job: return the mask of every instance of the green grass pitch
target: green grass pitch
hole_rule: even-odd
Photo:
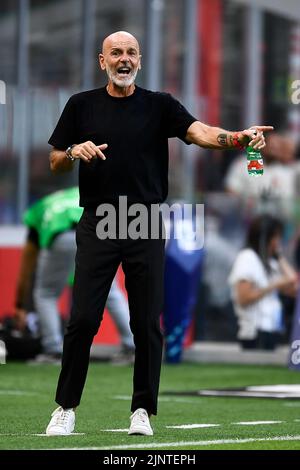
[[[110,429],[128,429],[130,410],[130,397],[132,385],[132,368],[128,366],[114,366],[103,363],[91,363],[82,402],[76,413],[77,421],[75,432],[85,434],[62,437],[34,436],[44,432],[51,413],[56,405],[53,400],[59,370],[59,366],[49,365],[34,366],[17,363],[10,363],[0,366],[0,449],[102,448],[113,449],[117,447],[135,449],[140,448],[164,450],[210,449],[300,449],[300,400],[293,400],[191,397],[172,397],[160,396],[159,413],[157,417],[153,417],[154,437],[128,436],[126,432],[104,431]],[[235,387],[251,385],[288,384],[299,384],[300,374],[282,367],[233,365],[202,365],[185,363],[177,366],[162,366],[161,390],[191,390],[214,387]],[[166,427],[190,424],[219,424],[212,428],[174,429]],[[281,421],[281,423],[250,425],[234,424],[243,421]]]

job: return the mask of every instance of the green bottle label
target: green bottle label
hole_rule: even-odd
[[[259,150],[252,149],[254,148],[250,146],[249,145],[246,149],[247,155],[247,162],[248,174],[252,176],[259,176],[263,175],[263,161],[262,156]]]

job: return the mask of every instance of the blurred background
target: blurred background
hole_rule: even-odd
[[[6,83],[6,104],[0,104],[0,289],[0,317],[13,312],[15,285],[24,233],[22,215],[28,206],[48,193],[77,183],[77,172],[53,177],[49,169],[48,156],[50,148],[47,142],[69,96],[79,91],[104,86],[107,76],[98,70],[98,55],[103,39],[113,31],[127,30],[138,38],[142,51],[142,69],[137,78],[137,84],[143,87],[172,93],[201,121],[230,130],[237,130],[261,123],[275,126],[276,135],[264,156],[266,178],[262,181],[249,181],[245,156],[233,151],[212,151],[186,146],[173,138],[170,142],[170,201],[179,199],[205,204],[205,257],[197,282],[197,299],[193,313],[194,318],[190,341],[236,341],[237,325],[227,279],[235,259],[245,240],[245,235],[253,217],[261,213],[276,214],[284,223],[283,246],[286,256],[296,269],[300,269],[299,231],[300,161],[299,141],[300,135],[300,106],[292,103],[292,83],[300,77],[300,11],[299,0],[158,0],[1,0],[0,5],[0,79]],[[295,299],[283,299],[284,313],[283,344],[288,343],[295,306]],[[110,331],[107,342],[114,336]]]

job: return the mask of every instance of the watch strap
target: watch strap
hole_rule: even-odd
[[[69,160],[74,161],[75,161],[75,157],[72,156],[72,150],[75,146],[77,144],[74,144],[70,146],[66,149],[66,155]]]

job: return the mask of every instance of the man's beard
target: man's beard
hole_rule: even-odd
[[[130,72],[127,77],[121,78],[123,79],[118,78],[117,73],[118,72],[114,72],[108,67],[110,66],[106,65],[106,71],[109,78],[114,84],[121,88],[123,88],[131,86],[134,82],[137,75],[138,69],[137,67],[136,70]]]

